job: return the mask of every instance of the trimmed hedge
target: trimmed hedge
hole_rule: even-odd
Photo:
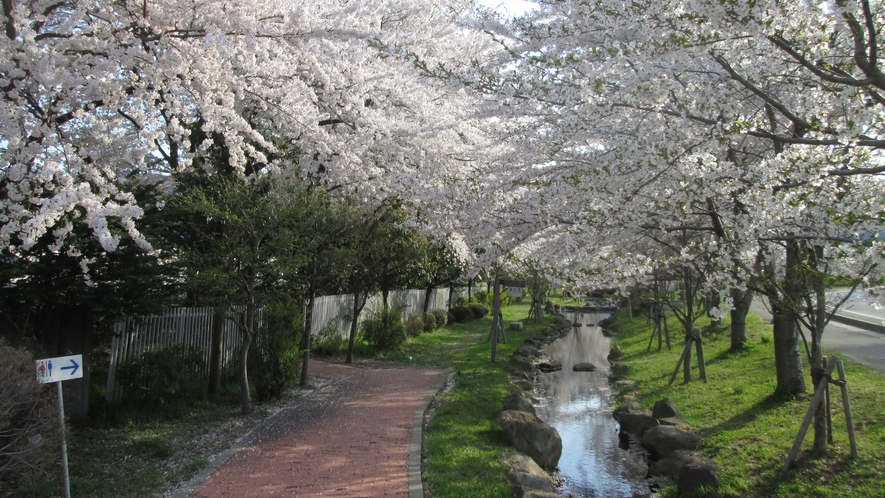
[[[437,327],[441,327],[447,325],[448,321],[448,311],[441,309],[437,309],[432,311],[436,319],[436,323]]]
[[[428,312],[429,313],[424,313],[423,318],[423,327],[425,332],[429,332],[434,330],[438,327],[436,317],[434,313]]]
[[[416,314],[409,317],[406,322],[406,333],[411,337],[415,337],[419,336],[422,332],[427,330],[427,326],[425,320],[419,315]]]
[[[478,303],[470,303],[466,306],[473,314],[476,319],[480,319],[486,316],[489,312],[488,307],[482,304]]]
[[[472,310],[464,306],[455,306],[448,311],[454,316],[454,321],[457,323],[465,323],[473,320],[476,318]]]

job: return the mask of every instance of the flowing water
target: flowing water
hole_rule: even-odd
[[[610,369],[607,357],[610,350],[610,339],[603,336],[595,321],[605,318],[606,314],[574,314],[569,317],[573,322],[582,324],[566,336],[544,347],[545,356],[561,363],[563,370],[551,373],[539,373],[536,385],[544,403],[536,408],[540,418],[557,429],[563,441],[563,451],[559,463],[560,473],[564,480],[562,493],[580,497],[642,497],[650,495],[646,480],[647,466],[642,455],[619,448],[618,426],[612,415],[613,392],[608,380]],[[573,364],[590,362],[598,368],[593,372],[576,372],[572,370]]]

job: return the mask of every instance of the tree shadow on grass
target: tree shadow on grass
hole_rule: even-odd
[[[795,401],[792,396],[775,393],[762,399],[744,411],[726,420],[708,428],[707,433],[714,433],[722,431],[734,431],[742,428],[766,413],[779,408],[785,404]]]

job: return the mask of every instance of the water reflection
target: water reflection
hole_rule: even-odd
[[[641,456],[619,448],[617,423],[611,416],[613,392],[608,382],[610,367],[606,358],[610,349],[610,339],[603,336],[596,322],[608,314],[578,314],[569,317],[572,321],[582,324],[565,337],[557,340],[544,348],[546,355],[562,364],[562,372],[540,373],[536,386],[545,403],[537,409],[539,417],[557,429],[563,441],[563,452],[559,462],[560,473],[565,480],[563,493],[581,497],[641,497],[650,495],[645,478],[647,467]],[[573,372],[573,364],[590,362],[598,368],[593,372]]]

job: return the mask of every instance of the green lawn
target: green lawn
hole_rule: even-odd
[[[723,470],[722,489],[725,496],[830,497],[885,497],[885,375],[844,358],[859,451],[858,459],[851,459],[845,421],[838,388],[831,389],[834,443],[823,454],[811,455],[811,433],[807,435],[798,459],[789,472],[782,474],[781,470],[809,405],[809,400],[780,399],[772,396],[775,386],[774,356],[771,326],[752,315],[748,320],[749,348],[738,353],[731,353],[728,322],[714,329],[705,329],[705,352],[708,380],[706,384],[698,380],[696,360],[692,383],[683,385],[681,369],[672,387],[668,382],[681,353],[683,333],[674,317],[668,323],[674,339],[672,350],[657,351],[656,342],[650,353],[646,350],[652,330],[644,318],[636,317],[630,322],[624,309],[616,314],[617,344],[625,353],[624,359],[630,366],[629,377],[637,382],[637,398],[641,405],[647,406],[664,397],[673,398],[686,420],[707,437],[703,449],[704,454],[719,463]]]
[[[506,435],[493,419],[502,409],[501,400],[510,385],[510,376],[504,369],[512,352],[528,338],[538,335],[552,323],[552,318],[543,324],[534,324],[525,319],[529,310],[528,305],[515,305],[503,308],[504,322],[523,321],[526,327],[521,331],[507,331],[508,344],[498,344],[498,363],[491,363],[491,344],[488,340],[488,333],[491,326],[490,316],[478,321],[445,327],[409,340],[399,358],[411,356],[413,363],[443,366],[452,368],[455,383],[452,389],[438,396],[424,437],[425,461],[423,471],[433,497],[508,497],[514,496],[506,477],[507,470],[499,460],[502,452],[512,450]]]

